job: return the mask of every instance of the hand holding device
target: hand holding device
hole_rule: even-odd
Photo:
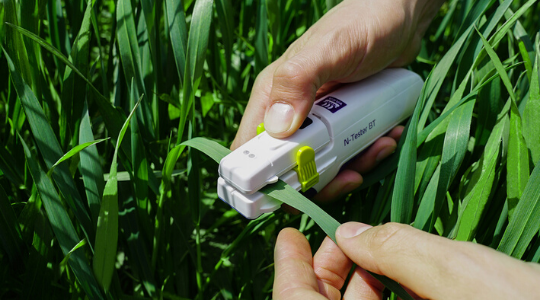
[[[306,192],[311,189],[319,191],[334,178],[344,164],[392,128],[411,115],[423,84],[421,78],[416,74],[404,69],[387,69],[365,80],[345,86],[316,101],[311,111],[298,131],[286,138],[280,139],[272,137],[267,132],[262,132],[254,138],[238,148],[222,160],[219,167],[218,196],[248,218],[253,219],[264,213],[276,210],[282,204],[272,198],[259,192],[261,188],[280,179],[299,191]]]

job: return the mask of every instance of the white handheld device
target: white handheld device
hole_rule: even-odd
[[[416,101],[419,96],[424,82],[416,73],[403,69],[388,69],[361,81],[345,86],[323,97],[315,102],[311,111],[298,131],[288,138],[280,139],[273,138],[264,131],[222,159],[219,166],[218,197],[230,205],[247,218],[254,219],[267,212],[271,212],[279,208],[282,203],[258,191],[265,186],[276,182],[280,179],[299,191],[306,192],[311,189],[319,191],[334,178],[344,164],[387,132],[412,114]]]

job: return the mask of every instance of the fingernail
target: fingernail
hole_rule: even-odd
[[[368,229],[372,227],[372,226],[365,224],[357,222],[349,222],[342,225],[337,229],[336,234],[344,238],[351,238],[357,236]]]
[[[385,148],[379,152],[376,158],[376,161],[379,162],[386,158],[390,155],[395,151],[396,147],[387,147]]]
[[[293,108],[290,104],[282,103],[274,103],[266,113],[264,121],[265,130],[271,133],[280,133],[288,130],[291,126],[293,119],[295,113]]]

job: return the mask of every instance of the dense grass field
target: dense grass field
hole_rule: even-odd
[[[4,0],[0,2],[0,207],[0,299],[271,299],[273,276],[273,248],[278,231],[290,225],[304,232],[315,250],[326,235],[308,215],[290,215],[281,211],[248,221],[216,197],[217,163],[197,150],[177,145],[194,137],[203,137],[228,147],[235,135],[256,75],[340,0],[92,0]],[[360,221],[374,225],[391,221],[411,224],[415,227],[453,239],[474,241],[527,261],[540,262],[540,94],[539,87],[540,33],[540,4],[536,1],[448,0],[425,36],[420,54],[410,67],[427,81],[397,152],[364,178],[364,185],[346,198],[322,208],[339,222]]]

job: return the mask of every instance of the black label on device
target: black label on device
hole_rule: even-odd
[[[322,107],[328,110],[333,113],[334,113],[342,108],[346,106],[346,103],[336,98],[332,97],[329,96],[315,104]]]

